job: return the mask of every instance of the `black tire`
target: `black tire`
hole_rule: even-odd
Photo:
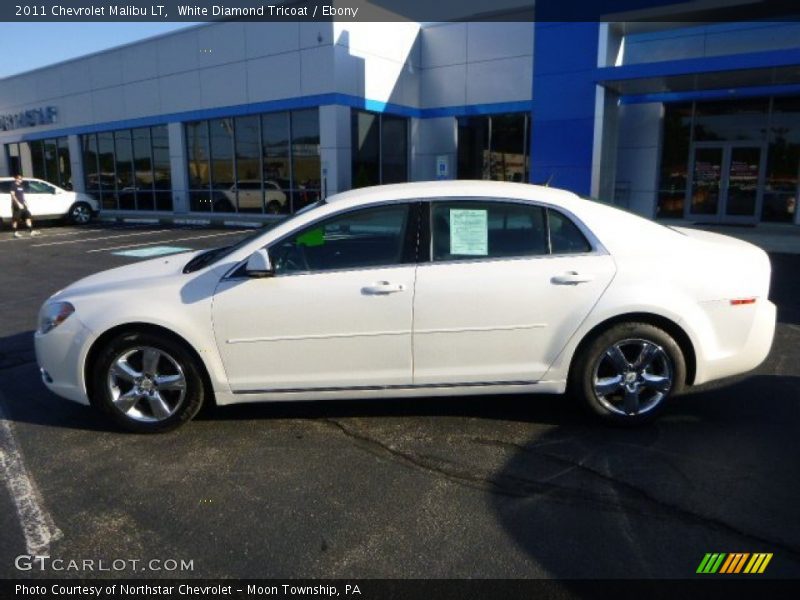
[[[91,206],[85,202],[77,202],[69,209],[68,218],[71,223],[77,225],[85,225],[89,223],[93,217]]]
[[[128,332],[113,338],[100,352],[92,369],[92,403],[108,414],[113,421],[123,428],[136,433],[159,433],[174,430],[194,417],[203,405],[207,392],[201,370],[197,360],[184,344],[168,336],[154,332]],[[154,367],[145,365],[145,355],[153,357],[152,351],[160,352]],[[122,359],[131,370],[120,369],[110,370]],[[180,383],[180,375],[183,379],[183,389],[171,389]],[[135,379],[130,373],[140,375]],[[167,383],[169,376],[174,379]],[[162,414],[156,412],[157,407]],[[156,382],[163,381],[163,385]]]
[[[281,203],[276,200],[271,200],[267,205],[266,210],[268,214],[280,214],[283,207]]]
[[[592,413],[606,422],[623,425],[638,425],[652,420],[661,413],[669,399],[683,389],[686,379],[686,362],[679,345],[667,332],[651,324],[638,322],[617,324],[602,332],[582,346],[575,358],[570,371],[568,389],[571,394],[582,402]]]

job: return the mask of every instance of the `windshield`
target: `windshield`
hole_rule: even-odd
[[[233,245],[215,248],[204,252],[192,258],[184,267],[183,273],[190,273],[220,261],[227,257],[246,245],[259,236],[278,225],[289,221],[316,208],[325,204],[325,200],[320,200],[305,207],[286,219],[265,224]]]

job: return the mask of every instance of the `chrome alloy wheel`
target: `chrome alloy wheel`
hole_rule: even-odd
[[[153,347],[143,346],[128,349],[113,360],[107,374],[107,384],[112,402],[117,409],[132,420],[147,423],[164,421],[173,415],[183,403],[186,393],[186,380],[183,370],[176,360],[164,351]]]
[[[593,374],[593,390],[599,402],[612,413],[625,416],[639,415],[649,412],[661,403],[669,394],[673,387],[674,368],[670,357],[662,347],[652,342],[641,339],[626,339],[615,343],[602,354],[595,367]]]
[[[71,213],[71,217],[74,222],[78,224],[85,224],[89,222],[91,218],[91,212],[88,206],[84,204],[77,204],[72,208]]]

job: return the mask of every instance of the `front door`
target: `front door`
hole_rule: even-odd
[[[406,203],[356,210],[306,227],[268,248],[276,275],[264,278],[230,277],[220,282],[213,299],[213,330],[233,393],[263,394],[280,391],[330,391],[390,385],[410,385],[412,376],[411,334],[415,271],[416,212]]]
[[[704,142],[694,144],[691,154],[691,176],[688,182],[685,215],[687,219],[726,223],[755,223],[761,213],[765,153],[763,146],[754,145],[750,142]]]

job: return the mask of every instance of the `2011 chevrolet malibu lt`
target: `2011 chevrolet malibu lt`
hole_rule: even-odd
[[[205,402],[223,405],[245,402],[511,393],[573,393],[604,420],[635,424],[654,418],[671,396],[690,386],[752,370],[767,357],[773,338],[777,309],[768,299],[771,264],[763,250],[732,238],[696,230],[665,227],[626,212],[555,189],[522,184],[454,181],[398,184],[341,193],[309,207],[270,230],[261,231],[233,246],[152,260],[91,275],[55,294],[43,304],[34,342],[45,385],[60,396],[101,409],[120,425],[136,432],[167,431],[191,419]]]

